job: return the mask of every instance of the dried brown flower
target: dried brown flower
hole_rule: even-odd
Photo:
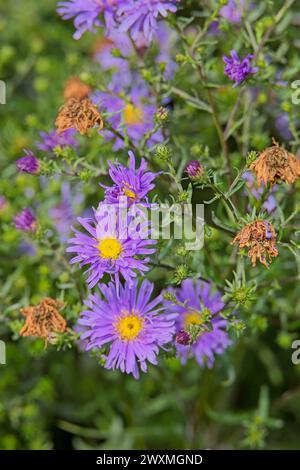
[[[260,220],[258,219],[244,226],[231,243],[232,244],[237,243],[240,248],[249,248],[248,255],[255,267],[257,259],[268,268],[272,258],[278,256],[278,251],[275,244],[276,240],[276,233],[272,224],[264,220]]]
[[[48,340],[50,335],[55,332],[63,332],[67,329],[67,324],[64,318],[60,314],[58,310],[63,306],[63,302],[46,297],[36,306],[29,306],[20,310],[21,314],[25,316],[26,320],[24,325],[20,331],[20,336],[36,336]]]
[[[81,81],[80,78],[75,76],[76,77],[70,77],[67,81],[65,85],[64,92],[64,97],[66,101],[72,98],[83,99],[87,97],[91,91],[91,90],[90,86]]]
[[[82,99],[70,98],[59,110],[59,112],[55,122],[57,129],[58,134],[68,129],[73,128],[82,134],[86,134],[88,130],[96,126],[102,129],[103,125],[103,121],[96,107],[92,103],[89,99]]]
[[[272,185],[281,180],[291,184],[295,182],[300,176],[300,161],[292,154],[282,147],[273,139],[273,146],[265,149],[255,161],[251,164],[250,168],[256,175],[258,184],[270,182]]]

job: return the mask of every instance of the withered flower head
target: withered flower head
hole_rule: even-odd
[[[270,182],[272,185],[281,180],[291,184],[295,182],[300,176],[300,161],[292,154],[282,147],[273,139],[273,146],[265,149],[255,161],[251,164],[250,168],[256,175],[258,184]]]
[[[96,126],[102,129],[103,125],[102,119],[96,107],[92,103],[89,99],[84,99],[70,98],[59,110],[59,112],[55,122],[57,128],[57,132],[60,133],[72,128],[77,130],[81,134],[86,134],[88,130]]]
[[[91,90],[90,86],[81,81],[80,78],[75,76],[76,77],[70,77],[67,81],[65,85],[64,92],[64,97],[66,101],[72,98],[74,98],[83,99],[87,97],[91,91]]]
[[[249,248],[248,255],[255,267],[257,259],[268,268],[272,258],[278,256],[278,251],[275,244],[276,240],[276,233],[272,224],[264,220],[260,220],[258,219],[244,226],[231,243],[232,244],[237,243],[240,248]]]
[[[21,314],[25,316],[26,320],[24,325],[20,331],[20,336],[35,336],[43,338],[47,341],[52,333],[63,332],[67,329],[67,324],[64,318],[60,314],[58,310],[63,306],[63,302],[46,297],[36,306],[29,306],[20,310]]]

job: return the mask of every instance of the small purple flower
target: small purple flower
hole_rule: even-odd
[[[93,288],[101,279],[105,273],[115,277],[118,281],[120,274],[130,285],[139,272],[141,274],[149,270],[148,264],[149,258],[144,256],[155,253],[155,248],[148,247],[157,243],[156,240],[146,239],[149,229],[142,239],[138,235],[130,233],[130,220],[123,224],[119,222],[119,218],[117,212],[110,219],[113,209],[111,204],[109,214],[101,213],[101,206],[106,208],[106,204],[101,203],[94,213],[94,217],[90,218],[77,218],[78,222],[87,230],[88,234],[85,234],[73,228],[76,237],[69,239],[69,246],[66,251],[77,254],[71,259],[70,264],[79,263],[81,267],[89,265],[89,268],[85,271],[88,275],[87,281],[89,288]]]
[[[157,106],[154,98],[146,84],[142,81],[137,81],[136,77],[131,76],[130,83],[135,83],[129,87],[120,87],[120,83],[116,83],[116,77],[114,77],[111,89],[106,92],[95,92],[93,99],[94,103],[102,110],[106,110],[109,115],[107,119],[108,122],[114,130],[119,132],[125,138],[127,135],[134,145],[139,145],[141,141],[146,135],[151,134],[147,141],[147,146],[152,146],[163,141],[162,133],[160,129],[154,131],[155,127],[154,118],[157,111]],[[118,150],[125,146],[124,140],[108,130],[102,132],[107,140],[114,140],[114,150]]]
[[[15,226],[17,230],[29,232],[35,232],[37,228],[37,222],[36,218],[29,208],[25,208],[22,212],[16,215],[13,220]]]
[[[231,80],[235,82],[233,86],[235,87],[242,83],[250,74],[254,74],[259,70],[258,67],[252,67],[251,62],[252,57],[253,59],[253,54],[247,54],[243,59],[239,59],[238,53],[234,50],[231,50],[231,58],[229,57],[223,56],[223,60],[225,64],[224,72],[229,78]]]
[[[56,147],[60,147],[63,148],[69,146],[73,148],[77,148],[78,144],[74,136],[77,132],[73,129],[69,129],[59,134],[54,130],[52,130],[48,133],[43,131],[39,133],[42,140],[41,142],[37,142],[37,148],[42,151],[49,152],[53,152]]]
[[[25,156],[17,160],[16,163],[17,167],[20,172],[32,174],[38,174],[40,169],[40,163],[38,159],[36,158],[31,150],[24,150]]]
[[[175,336],[176,343],[187,346],[187,345],[191,344],[191,337],[189,333],[183,330],[181,330],[176,333],[176,338]]]
[[[185,170],[188,176],[191,180],[196,180],[202,176],[203,176],[204,171],[204,167],[202,166],[198,160],[190,160],[186,166]]]
[[[153,181],[158,174],[148,171],[148,165],[144,159],[141,160],[140,168],[136,169],[135,156],[131,150],[129,153],[129,168],[128,168],[117,162],[109,163],[109,174],[112,180],[115,184],[111,187],[102,185],[105,189],[105,203],[112,204],[117,204],[121,196],[125,196],[130,204],[133,203],[138,203],[143,201],[150,190],[151,191],[154,187]]]
[[[174,304],[170,301],[166,301],[166,307],[168,312],[177,314],[176,322],[177,332],[188,331],[190,327],[201,326],[203,319],[201,313],[204,308],[209,310],[212,316],[211,323],[211,331],[201,331],[195,342],[191,345],[186,345],[176,342],[175,345],[179,356],[184,364],[190,356],[195,356],[196,360],[201,366],[206,365],[210,368],[214,364],[216,354],[221,354],[231,343],[226,330],[227,321],[218,314],[224,306],[219,292],[212,293],[211,283],[198,281],[194,284],[193,279],[186,279],[179,288],[171,291],[176,295],[177,300],[185,306]]]
[[[228,1],[227,5],[223,6],[220,10],[219,14],[230,22],[233,23],[240,23],[242,18],[242,14],[243,14],[245,8],[245,4],[244,0],[228,0]]]
[[[76,29],[74,36],[75,39],[79,40],[85,31],[95,32],[95,27],[103,26],[103,23],[99,20],[99,15],[103,15],[104,23],[107,32],[110,32],[116,25],[116,15],[117,9],[120,3],[122,4],[124,0],[70,0],[66,1],[59,1],[57,11],[64,20],[68,20],[74,17],[74,25]]]
[[[91,294],[85,304],[87,309],[82,312],[78,324],[87,330],[80,336],[83,341],[89,341],[85,350],[100,349],[104,346],[109,346],[105,363],[105,369],[119,369],[124,373],[131,374],[138,380],[140,371],[147,372],[147,362],[156,365],[159,349],[171,341],[175,330],[173,316],[162,313],[163,308],[158,306],[162,301],[161,295],[150,301],[153,290],[153,285],[150,281],[144,280],[139,289],[136,281],[131,288],[127,283],[123,286],[111,283],[107,286],[103,284],[99,285],[102,298],[97,294]]]
[[[128,0],[121,3],[122,4],[118,7],[118,11],[120,26],[120,30],[124,32],[130,32],[131,36],[135,41],[142,32],[148,44],[151,42],[158,28],[158,21],[160,17],[167,18],[168,13],[175,13],[177,9],[176,5],[179,0]]]

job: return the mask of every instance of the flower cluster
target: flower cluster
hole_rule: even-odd
[[[140,368],[143,372],[147,372],[147,361],[156,365],[159,348],[170,342],[174,331],[173,315],[168,315],[161,313],[163,307],[157,308],[161,301],[161,296],[149,301],[153,290],[153,284],[145,280],[138,290],[138,283],[135,279],[138,273],[143,275],[149,268],[149,255],[155,252],[155,240],[145,238],[138,234],[134,236],[128,232],[128,225],[134,220],[130,214],[126,214],[124,227],[120,221],[120,203],[124,197],[128,208],[135,202],[144,202],[148,193],[154,186],[153,181],[157,175],[148,170],[146,162],[143,158],[140,166],[137,170],[134,153],[129,152],[129,169],[118,163],[110,163],[110,176],[114,184],[110,187],[105,186],[105,200],[99,204],[98,208],[90,218],[78,218],[78,222],[88,233],[83,233],[74,228],[75,236],[69,240],[67,251],[77,255],[69,261],[87,267],[89,289],[94,288],[97,284],[104,299],[97,294],[91,294],[85,304],[89,309],[82,312],[79,325],[83,332],[81,336],[87,350],[95,349],[101,352],[106,345],[110,350],[103,354],[106,369],[119,369],[138,378]],[[104,274],[109,274],[114,282],[110,282],[108,286],[99,283]],[[148,226],[144,231],[148,236]]]
[[[132,39],[136,41],[141,33],[149,44],[158,28],[158,20],[165,17],[170,13],[175,13],[177,9],[178,0],[81,0],[58,1],[58,13],[66,20],[74,18],[74,24],[76,31],[74,38],[79,39],[85,31],[89,31],[94,32],[96,27],[104,26],[108,35],[114,30],[118,30],[122,32],[130,32]]]

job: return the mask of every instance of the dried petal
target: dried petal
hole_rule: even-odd
[[[46,297],[36,306],[29,306],[20,310],[21,314],[26,317],[25,323],[20,332],[20,336],[35,336],[43,338],[47,341],[50,335],[55,332],[63,332],[67,329],[67,324],[64,318],[60,314],[58,310],[63,306],[63,302]]]
[[[268,268],[272,258],[278,256],[278,251],[276,247],[276,233],[272,224],[264,220],[260,220],[258,219],[244,226],[231,243],[232,244],[237,243],[240,248],[249,248],[248,255],[252,262],[255,267],[257,259]]]
[[[273,140],[273,146],[265,149],[255,161],[251,164],[250,168],[256,175],[257,181],[259,185],[262,183],[267,184],[268,182],[272,185],[281,180],[291,184],[295,182],[300,176],[300,161],[294,155],[290,153]]]
[[[61,133],[69,129],[73,128],[82,134],[86,134],[88,130],[96,126],[102,129],[103,125],[102,119],[96,107],[92,103],[89,99],[79,99],[73,98],[69,100],[60,108],[55,124],[57,128],[57,132]]]

